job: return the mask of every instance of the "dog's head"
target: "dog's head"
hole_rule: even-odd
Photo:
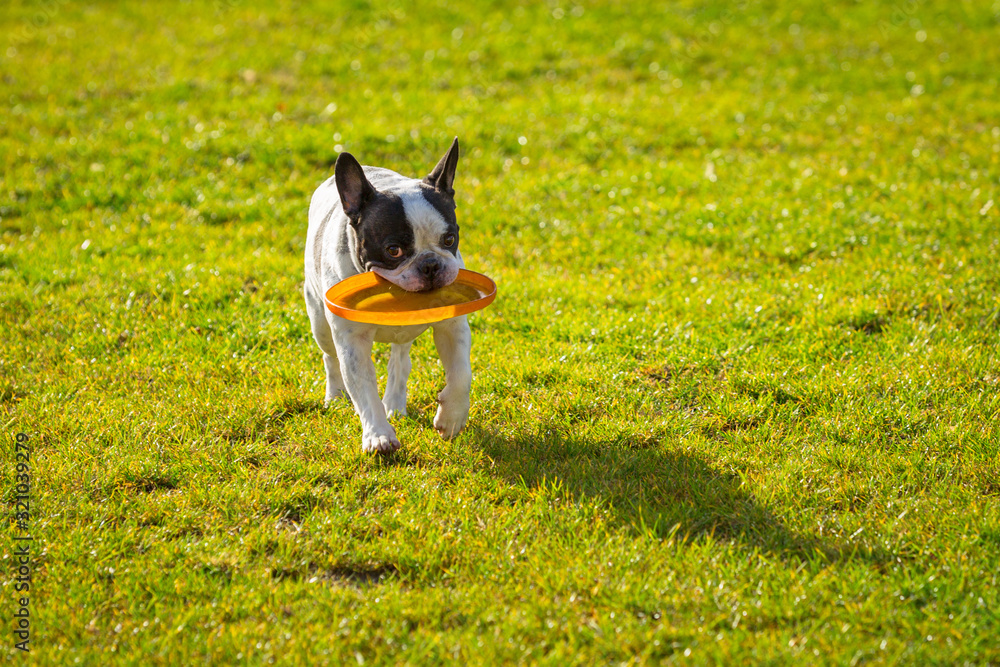
[[[335,178],[344,211],[354,232],[357,257],[364,269],[372,271],[408,291],[424,291],[447,286],[457,277],[460,264],[458,252],[459,230],[456,219],[453,184],[459,155],[459,147],[457,137],[448,152],[426,178],[421,181],[407,179],[405,183],[380,192],[370,183],[358,161],[350,153],[341,153],[335,167]]]

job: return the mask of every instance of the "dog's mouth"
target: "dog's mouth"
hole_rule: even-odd
[[[391,271],[377,267],[371,268],[373,272],[397,286],[409,292],[423,293],[430,292],[449,286],[457,279],[458,273],[457,267],[444,266],[435,271],[431,276],[414,269],[411,265],[404,268],[400,268]]]
[[[457,277],[457,271],[454,277],[446,277],[442,276],[436,277],[424,286],[424,287],[415,291],[422,292],[429,292],[447,287],[453,283]]]

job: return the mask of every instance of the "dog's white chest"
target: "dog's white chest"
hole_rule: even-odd
[[[375,335],[375,341],[382,343],[389,343],[404,344],[412,342],[414,340],[430,326],[423,323],[423,325],[395,326],[381,326],[377,327]]]

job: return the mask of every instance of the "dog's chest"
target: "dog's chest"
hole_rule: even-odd
[[[399,326],[378,326],[375,335],[375,341],[382,343],[392,343],[403,344],[411,342],[414,340],[430,326],[426,324],[419,325]]]

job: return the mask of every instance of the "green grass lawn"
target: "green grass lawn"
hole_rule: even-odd
[[[356,663],[814,663],[999,664],[1000,648],[1000,4],[993,2],[681,2],[662,8],[591,3],[346,3],[320,8],[297,2],[12,2],[0,8],[0,434],[0,493],[6,508],[2,654],[42,664]],[[427,172],[457,135],[464,146],[456,184],[465,264],[497,280],[498,300],[470,318],[473,330],[473,406],[467,432],[445,443],[431,425],[443,376],[430,335],[416,342],[408,417],[395,423],[405,448],[388,458],[361,454],[359,422],[346,400],[323,409],[323,368],[300,296],[308,201],[341,152],[417,177]],[[15,434],[31,437],[31,655],[14,650]],[[375,347],[383,383],[388,348]]]

